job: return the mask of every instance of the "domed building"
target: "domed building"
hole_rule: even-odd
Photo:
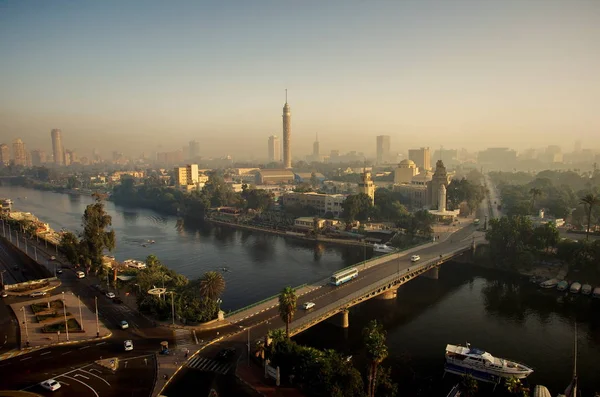
[[[402,184],[411,183],[413,177],[417,175],[419,170],[414,161],[406,159],[401,161],[397,167],[394,172],[394,184]]]

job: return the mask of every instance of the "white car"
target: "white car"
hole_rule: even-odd
[[[76,274],[77,278],[82,279],[80,278],[85,278],[85,273],[82,271],[77,271]]]
[[[46,389],[50,391],[55,391],[61,388],[61,384],[57,381],[54,379],[49,379],[40,383],[41,386]]]
[[[128,322],[124,320],[120,322],[120,327],[121,329],[125,329],[129,328]]]
[[[411,257],[411,262],[416,262],[420,260],[421,259],[419,255],[414,255],[412,256]]]
[[[308,302],[304,303],[302,307],[303,307],[304,310],[308,310],[314,307],[315,305],[315,303],[311,302]]]
[[[45,291],[37,291],[30,294],[30,297],[37,297],[44,296],[48,293]]]
[[[133,344],[132,340],[126,340],[124,343],[124,347],[125,351],[129,351],[133,350]]]
[[[50,259],[50,261],[52,261],[56,260],[56,257],[55,256],[51,256]]]
[[[7,292],[3,290],[1,294],[2,298],[4,298],[8,297],[8,296]]]
[[[116,295],[112,292],[107,292],[106,295],[107,298],[112,299],[116,297]]]

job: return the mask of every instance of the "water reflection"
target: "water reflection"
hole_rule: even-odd
[[[134,211],[127,211],[127,210],[122,212],[123,219],[125,223],[126,226],[133,226],[135,225],[138,218],[138,213]]]

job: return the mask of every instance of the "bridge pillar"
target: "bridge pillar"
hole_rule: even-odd
[[[439,279],[439,266],[437,266],[433,268],[424,273],[424,276],[430,279],[434,279],[435,280]]]
[[[397,288],[390,288],[383,293],[374,297],[377,299],[386,300],[395,299],[397,296]]]
[[[346,309],[339,313],[339,326],[342,328],[348,328],[349,326],[349,311]]]

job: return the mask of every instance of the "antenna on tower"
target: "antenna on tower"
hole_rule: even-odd
[[[288,91],[286,87],[285,92],[285,98],[286,98],[285,102],[287,105],[287,91]]]
[[[318,132],[316,132],[316,142],[318,142]]]

